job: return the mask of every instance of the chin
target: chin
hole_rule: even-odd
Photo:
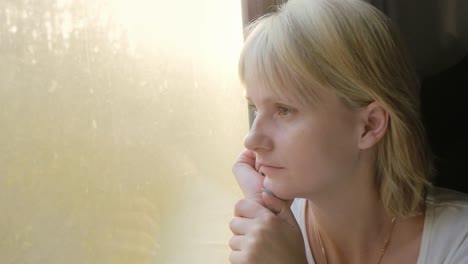
[[[264,181],[264,188],[268,189],[269,190],[278,198],[284,200],[288,200],[296,198],[294,197],[296,196],[286,189],[287,186],[277,184],[266,178]]]

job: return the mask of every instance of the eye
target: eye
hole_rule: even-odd
[[[289,107],[283,106],[278,106],[278,114],[281,116],[286,116],[290,115],[295,112],[295,109]]]
[[[256,106],[250,103],[248,105],[249,110],[254,113],[255,116],[257,114],[257,110]]]

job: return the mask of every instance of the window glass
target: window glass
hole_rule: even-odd
[[[225,0],[170,0],[0,0],[0,263],[227,263],[229,253],[228,240],[231,235],[228,226],[235,201],[241,196],[231,173],[231,164],[241,150],[243,136],[248,129],[247,112],[237,74],[237,61],[242,41],[241,2]]]

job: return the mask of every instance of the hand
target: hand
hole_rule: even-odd
[[[261,174],[257,171],[256,156],[254,152],[249,150],[244,150],[240,155],[238,159],[233,166],[232,171],[235,176],[238,183],[246,199],[252,199],[258,203],[264,206],[264,202],[262,196],[262,190],[264,178]]]
[[[233,264],[287,264],[291,263],[300,264],[307,264],[304,243],[301,231],[290,209],[290,202],[283,201],[265,192],[261,195],[268,209],[250,199],[241,200],[236,204],[235,211],[235,216],[230,223],[230,228],[234,235],[229,243],[232,250],[229,261]]]

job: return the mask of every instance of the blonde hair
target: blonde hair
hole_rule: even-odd
[[[388,130],[376,147],[376,180],[383,205],[389,212],[401,217],[408,217],[421,213],[424,203],[426,189],[430,184],[428,180],[433,172],[432,156],[428,148],[419,110],[419,83],[415,72],[410,64],[398,34],[387,17],[374,7],[361,0],[291,0],[279,8],[277,12],[265,15],[252,23],[246,30],[246,38],[239,62],[239,72],[242,82],[247,83],[252,76],[260,79],[267,87],[280,94],[287,91],[305,103],[310,103],[318,100],[313,87],[321,87],[332,90],[350,109],[357,109],[377,100],[389,113]]]

